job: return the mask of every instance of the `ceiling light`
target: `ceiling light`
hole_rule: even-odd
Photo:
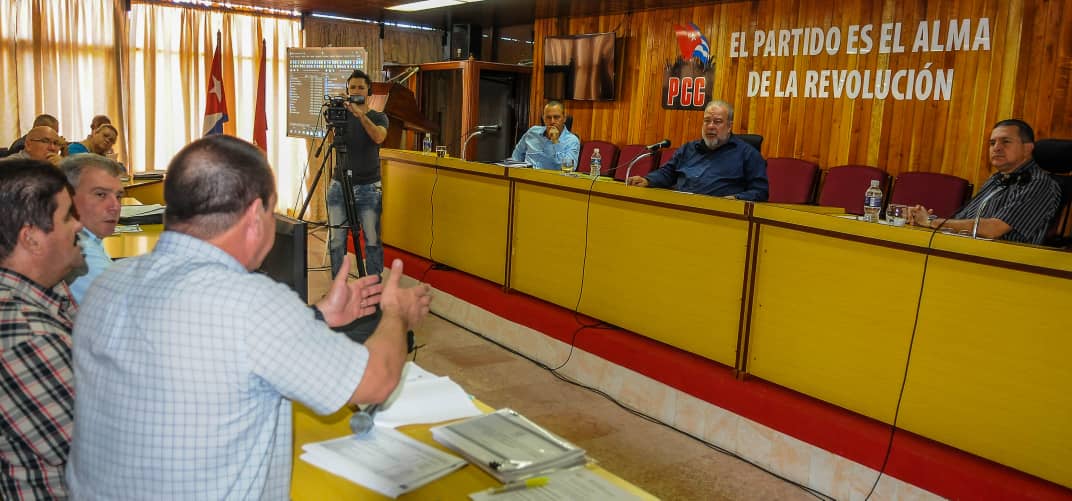
[[[411,12],[434,9],[442,7],[459,5],[476,2],[481,0],[424,0],[393,6],[386,9],[391,10],[407,12]]]

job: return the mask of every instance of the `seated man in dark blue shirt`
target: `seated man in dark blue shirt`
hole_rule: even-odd
[[[666,164],[645,176],[632,176],[627,179],[627,184],[636,186],[670,188],[680,191],[752,201],[767,201],[769,189],[765,161],[757,150],[732,134],[733,106],[723,101],[714,100],[705,107],[701,139],[690,142],[681,147]]]

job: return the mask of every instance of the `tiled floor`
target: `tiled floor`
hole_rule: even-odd
[[[492,407],[511,407],[582,447],[605,468],[660,498],[670,500],[773,500],[814,499],[810,494],[753,466],[714,450],[678,432],[633,415],[602,396],[558,379],[548,371],[472,333],[435,316],[431,316],[417,332],[417,363],[429,371],[449,376],[476,397]],[[309,271],[310,298],[320,298],[329,283],[328,271]],[[314,236],[310,238],[310,267],[324,263],[323,243]]]

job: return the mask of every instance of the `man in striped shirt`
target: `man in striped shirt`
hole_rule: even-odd
[[[67,495],[64,473],[73,426],[73,395],[71,360],[71,333],[76,307],[62,278],[83,260],[76,236],[83,227],[76,217],[69,186],[60,171],[46,163],[33,160],[15,160],[0,165],[0,204],[5,214],[0,220],[0,500],[65,499]]]
[[[1034,147],[1034,131],[1028,124],[1021,120],[1009,119],[997,123],[992,130],[989,143],[990,163],[998,171],[987,180],[974,198],[949,219],[929,219],[930,211],[919,204],[909,210],[909,222],[916,225],[947,228],[963,232],[974,232],[981,237],[1033,244],[1041,244],[1060,203],[1060,189],[1057,183],[1035,163],[1031,155]]]

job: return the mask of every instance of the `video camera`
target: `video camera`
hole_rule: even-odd
[[[345,126],[350,112],[345,108],[345,104],[348,100],[351,104],[360,105],[365,104],[366,100],[366,96],[354,95],[346,96],[328,96],[325,100],[323,107],[327,108],[324,112],[324,116],[329,124],[336,127]]]

